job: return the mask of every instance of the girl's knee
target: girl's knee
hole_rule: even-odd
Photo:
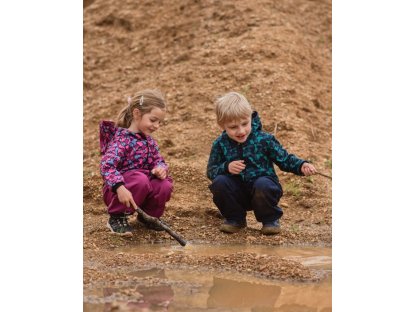
[[[147,193],[151,191],[152,189],[149,178],[144,174],[140,172],[133,172],[129,174],[124,174],[123,176],[125,183],[125,187],[131,192],[136,194],[139,193]]]
[[[166,179],[165,179],[161,181],[161,191],[171,194],[169,193],[172,193],[173,189],[173,181],[169,179],[170,180]]]
[[[162,180],[158,179],[155,179],[151,180],[150,184],[151,184],[153,191],[153,192],[160,193],[168,193],[168,194],[172,193],[173,189],[173,182],[171,178],[167,178]]]
[[[125,180],[126,184],[130,182],[131,181],[137,183],[145,183],[149,182],[149,176],[144,173],[139,171],[131,170],[133,171],[128,171],[123,174],[123,179]]]

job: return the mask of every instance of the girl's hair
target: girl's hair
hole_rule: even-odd
[[[249,103],[246,98],[242,95],[236,92],[230,92],[215,100],[215,111],[217,119],[217,123],[222,126],[227,122],[232,121],[251,116],[252,109]]]
[[[120,112],[117,118],[116,125],[119,127],[128,128],[131,124],[133,117],[133,110],[137,107],[142,115],[150,112],[154,108],[166,109],[166,106],[164,98],[162,94],[159,90],[153,90],[147,89],[137,92],[132,98],[128,97],[128,104]]]

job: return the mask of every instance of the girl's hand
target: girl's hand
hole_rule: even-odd
[[[133,197],[131,192],[123,185],[119,186],[116,191],[118,196],[118,200],[123,204],[128,207],[132,206],[135,207],[135,205]]]
[[[165,168],[161,167],[157,167],[153,169],[152,168],[151,173],[154,175],[158,178],[162,180],[166,178],[167,176],[167,170],[166,172]]]
[[[233,174],[238,174],[243,170],[245,169],[246,165],[244,164],[244,160],[235,160],[237,161],[230,162],[228,166],[228,171]]]
[[[312,175],[317,173],[315,172],[317,172],[315,168],[312,164],[304,162],[301,168],[301,172],[306,176]]]

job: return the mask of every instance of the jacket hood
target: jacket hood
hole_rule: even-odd
[[[114,122],[110,121],[101,121],[99,126],[100,130],[100,151],[102,155],[106,152],[108,145],[113,138],[116,132],[117,128]]]
[[[252,125],[252,132],[256,131],[260,131],[262,130],[262,126],[260,118],[257,111],[253,111],[252,116],[251,127]]]
[[[132,132],[129,130],[121,127],[117,127],[114,121],[101,121],[100,124],[100,151],[102,155],[105,154],[106,151],[109,144],[112,141],[118,130],[120,134],[139,136],[138,137],[143,140],[147,140],[151,137],[140,132],[136,133]]]

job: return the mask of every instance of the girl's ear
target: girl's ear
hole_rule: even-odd
[[[141,113],[139,109],[138,108],[134,108],[132,112],[134,118],[139,118],[141,117]]]

